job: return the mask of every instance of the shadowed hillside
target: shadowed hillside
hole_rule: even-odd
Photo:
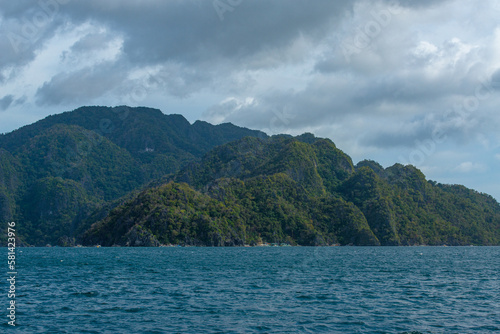
[[[229,124],[213,125],[199,121],[191,124],[181,115],[165,115],[159,110],[147,108],[131,108],[122,106],[113,108],[103,107],[83,107],[73,111],[51,116],[7,134],[0,135],[0,221],[18,221],[18,236],[29,244],[36,245],[56,244],[65,245],[74,243],[73,239],[90,213],[166,174],[176,172],[187,163],[195,161],[215,146],[248,136],[267,137],[264,133],[239,127]]]

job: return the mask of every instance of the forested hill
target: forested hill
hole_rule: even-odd
[[[500,206],[492,197],[457,185],[443,185],[428,180],[417,168],[397,164],[385,169],[374,161],[363,161],[354,166],[352,160],[331,141],[306,134],[296,137],[283,135],[270,137],[263,133],[229,124],[214,125],[198,121],[191,124],[181,115],[166,115],[157,109],[118,107],[86,107],[53,116],[0,136],[0,222],[16,221],[18,244],[44,246],[48,244],[66,246],[82,243],[86,245],[152,246],[163,244],[226,246],[266,243],[285,243],[295,245],[414,245],[418,244],[439,245],[500,245]],[[2,233],[0,243],[5,243],[6,233]]]
[[[430,181],[415,167],[397,164],[385,169],[374,161],[363,161],[354,166],[350,158],[330,141],[306,134],[298,137],[277,136],[270,138],[245,138],[214,148],[199,162],[189,164],[160,186],[147,189],[125,201],[93,224],[80,241],[86,244],[137,246],[150,246],[169,244],[222,246],[267,243],[285,243],[295,245],[422,245],[500,245],[500,205],[490,196],[456,185],[443,185]]]
[[[14,220],[18,222],[19,236],[26,243],[34,245],[59,244],[71,244],[74,237],[85,227],[81,224],[97,209],[103,210],[109,203],[167,174],[176,172],[183,166],[200,158],[213,147],[248,136],[266,138],[267,134],[229,124],[213,125],[200,121],[190,124],[182,115],[165,115],[160,110],[148,108],[133,108],[123,106],[114,108],[104,107],[83,107],[73,111],[51,116],[7,134],[0,135],[0,222]],[[4,240],[5,232],[0,238]]]

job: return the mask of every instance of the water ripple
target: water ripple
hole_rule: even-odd
[[[267,247],[261,248],[33,248],[23,250],[19,257],[17,311],[20,332],[35,333],[400,333],[485,333],[500,331],[500,285],[500,247],[378,247]]]

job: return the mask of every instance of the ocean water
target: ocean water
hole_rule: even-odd
[[[21,333],[491,333],[500,331],[500,247],[289,247],[211,248],[172,247],[168,248],[17,248],[18,277],[16,284],[17,325],[14,331]],[[7,285],[2,278],[2,310],[7,308]],[[10,332],[5,311],[0,331]]]

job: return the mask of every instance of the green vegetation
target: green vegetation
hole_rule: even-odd
[[[268,139],[246,138],[215,148],[198,163],[191,164],[172,176],[169,183],[151,188],[115,209],[104,219],[93,225],[83,239],[84,243],[110,245],[155,245],[160,244],[213,245],[217,246],[266,243],[286,243],[294,245],[416,245],[420,244],[437,245],[492,245],[500,243],[500,206],[492,197],[458,186],[444,186],[427,180],[417,168],[397,164],[387,169],[372,161],[362,161],[354,168],[349,157],[335,147],[331,141],[305,135],[296,138],[277,136]]]
[[[146,186],[150,182],[178,170],[187,163],[195,161],[215,146],[248,136],[266,137],[264,133],[226,124],[215,126],[202,122],[197,122],[192,125],[180,115],[165,115],[158,110],[147,108],[109,107],[83,107],[74,111],[52,116],[7,134],[0,135],[0,222],[18,221],[20,242],[38,246],[53,245],[72,245],[76,237],[92,218],[102,217],[102,210],[113,205],[114,201],[124,196],[130,196],[131,192]],[[5,244],[5,232],[0,237],[0,244]],[[91,213],[94,209],[101,214]]]
[[[119,107],[84,107],[71,112],[53,116],[0,137],[0,221],[17,221],[19,243],[42,246],[47,244],[69,246],[79,243],[88,245],[155,246],[166,244],[210,246],[235,246],[265,243],[285,243],[293,245],[470,245],[500,245],[500,205],[490,196],[456,185],[444,185],[428,180],[416,167],[397,164],[385,169],[375,161],[361,161],[355,167],[350,157],[336,147],[332,141],[307,134],[296,137],[282,135],[269,138],[263,133],[225,124],[215,126],[199,121],[191,125],[181,115],[165,115],[156,109]],[[6,243],[2,235],[0,243]]]

